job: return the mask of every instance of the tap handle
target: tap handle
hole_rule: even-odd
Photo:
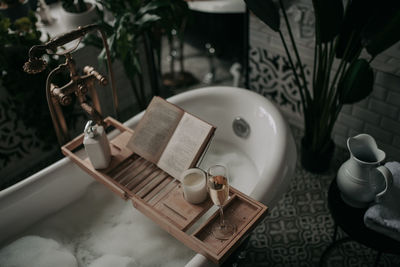
[[[85,74],[92,75],[104,86],[108,84],[108,81],[106,77],[102,75],[93,68],[94,67],[89,66],[85,66],[83,70]]]
[[[66,106],[70,105],[72,103],[72,99],[71,95],[67,94],[64,93],[62,89],[55,85],[56,84],[51,83],[50,86],[50,90],[53,96],[58,100],[61,105]]]

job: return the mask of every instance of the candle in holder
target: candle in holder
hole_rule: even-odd
[[[207,194],[206,177],[205,172],[198,168],[193,168],[186,170],[182,173],[181,178],[182,185],[185,199],[190,203],[194,204],[198,204],[202,202],[207,198]]]

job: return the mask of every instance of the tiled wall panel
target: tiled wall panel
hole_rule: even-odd
[[[332,133],[332,138],[338,146],[345,147],[347,138],[360,133],[367,133],[371,135],[377,140],[378,144],[386,153],[389,159],[400,160],[400,43],[399,42],[375,58],[372,64],[375,76],[374,90],[369,97],[355,104],[344,106]],[[303,127],[303,121],[299,93],[293,83],[294,78],[288,66],[288,59],[279,36],[252,14],[250,20],[250,88],[271,99],[276,103],[286,116],[289,122],[299,127]],[[302,62],[306,67],[306,75],[309,80],[312,75],[314,36],[313,30],[312,7],[300,1],[297,5],[292,6],[288,11],[292,27],[297,43]],[[288,38],[287,34],[283,29],[284,35]]]

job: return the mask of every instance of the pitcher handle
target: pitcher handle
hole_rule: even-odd
[[[382,175],[385,180],[385,183],[386,185],[384,189],[376,195],[376,202],[379,202],[380,198],[389,190],[393,183],[393,179],[392,174],[388,168],[384,166],[381,166],[377,167],[377,169]]]

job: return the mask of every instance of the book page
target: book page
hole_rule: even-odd
[[[178,180],[180,179],[180,174],[185,170],[193,166],[196,162],[215,129],[213,126],[197,118],[190,114],[185,113],[182,118],[163,153],[157,165],[163,170]]]
[[[136,128],[133,130],[135,131],[127,146],[135,153],[147,160],[156,164],[179,122],[183,114],[183,110],[159,97],[154,97],[147,109],[143,117]]]

